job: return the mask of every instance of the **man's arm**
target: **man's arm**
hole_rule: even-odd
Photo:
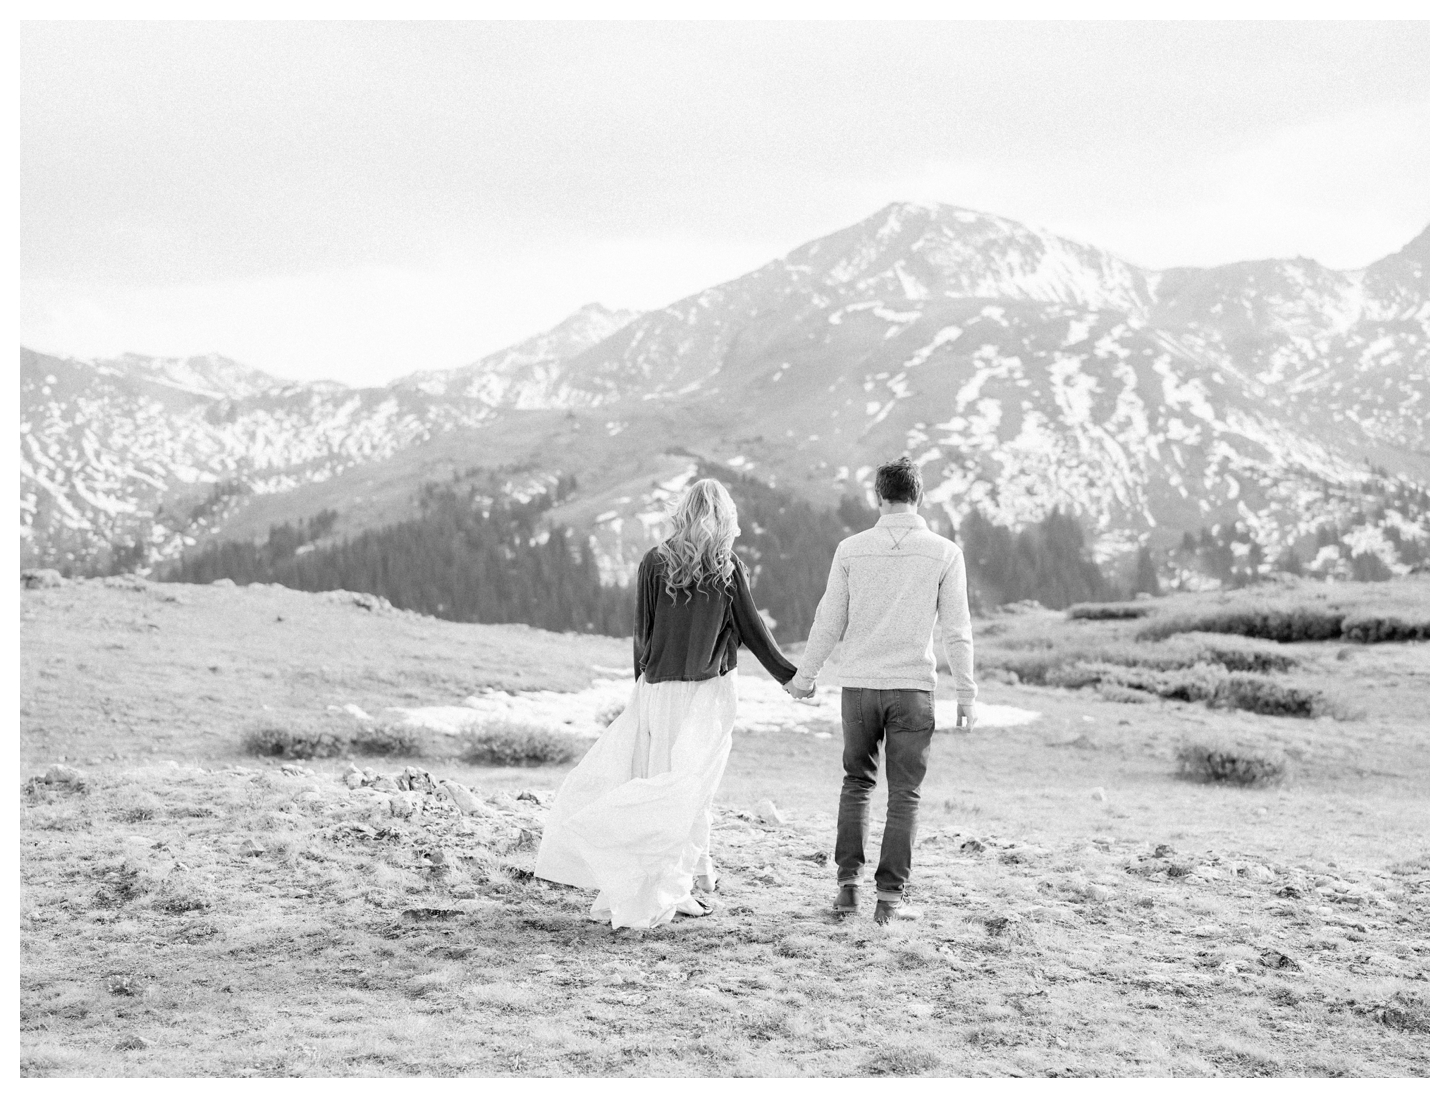
[[[826,590],[817,607],[812,627],[795,677],[792,682],[802,696],[814,691],[814,681],[826,659],[844,634],[848,619],[848,581],[846,569],[839,544],[833,558]]]
[[[974,655],[970,615],[966,592],[966,581],[963,555],[958,548],[947,565],[938,589],[937,610],[949,665],[952,671],[957,694],[959,723],[971,730],[975,722],[975,704],[977,688],[973,675]]]

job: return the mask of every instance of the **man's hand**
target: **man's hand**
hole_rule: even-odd
[[[813,680],[804,680],[798,672],[794,678],[785,684],[785,688],[792,698],[796,700],[803,700],[814,696],[816,688]]]
[[[976,723],[974,704],[958,702],[957,707],[957,726],[970,733],[974,730]]]

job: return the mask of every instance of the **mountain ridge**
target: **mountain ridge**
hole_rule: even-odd
[[[176,387],[183,370],[133,369],[129,380],[72,361],[66,376],[111,394],[85,404],[108,423],[143,413],[164,460],[140,461],[125,431],[87,438],[71,403],[32,387],[23,350],[23,525],[35,532],[44,495],[69,492],[75,518],[104,538],[130,523],[161,557],[224,528],[255,528],[248,515],[275,514],[287,499],[327,496],[327,483],[382,482],[343,474],[376,466],[388,483],[468,468],[468,451],[504,466],[528,456],[543,475],[577,474],[583,497],[565,510],[594,537],[605,536],[625,556],[659,524],[655,487],[627,498],[610,466],[637,452],[662,482],[679,478],[678,450],[739,468],[758,468],[802,496],[819,500],[861,491],[861,477],[884,453],[908,451],[924,464],[932,507],[954,524],[971,507],[1009,524],[1037,521],[1048,508],[1068,504],[1091,514],[1101,553],[1118,553],[1209,522],[1246,521],[1269,545],[1301,541],[1335,512],[1369,460],[1417,483],[1428,483],[1428,230],[1359,271],[1335,271],[1309,260],[1265,260],[1151,272],[1099,250],[982,211],[899,202],[738,277],[643,314],[589,304],[551,329],[457,369],[417,371],[378,388],[333,390],[294,384],[211,399]],[[246,489],[184,529],[142,530],[147,518],[231,477]],[[534,413],[569,433],[557,456],[535,447],[505,424]],[[72,489],[56,479],[68,453],[97,475]],[[514,437],[512,455],[490,440]]]

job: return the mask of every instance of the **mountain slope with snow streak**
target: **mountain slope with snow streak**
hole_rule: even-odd
[[[136,530],[158,555],[174,554],[186,538],[237,529],[256,537],[268,522],[332,507],[349,512],[348,529],[398,513],[417,484],[486,465],[577,477],[581,493],[552,516],[591,535],[610,573],[625,577],[638,550],[658,533],[669,488],[700,458],[743,470],[822,505],[861,491],[874,464],[902,451],[922,461],[934,522],[956,521],[971,507],[1011,526],[1038,520],[1055,505],[1083,515],[1103,556],[1175,544],[1185,530],[1238,521],[1272,552],[1350,514],[1368,461],[1417,486],[1428,485],[1429,232],[1362,271],[1333,271],[1307,259],[1250,261],[1208,269],[1142,270],[1103,251],[991,215],[942,205],[897,204],[735,279],[640,316],[591,304],[555,328],[460,369],[414,373],[381,390],[257,383],[220,365],[76,364],[23,352],[23,521],[38,552],[57,530],[102,541]],[[1409,537],[1428,539],[1427,517],[1385,516]],[[236,483],[249,493],[199,508],[198,494]]]

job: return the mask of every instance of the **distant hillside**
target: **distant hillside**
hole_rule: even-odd
[[[896,204],[732,281],[639,316],[590,305],[555,329],[458,370],[419,372],[380,390],[291,385],[210,397],[226,371],[77,363],[22,352],[22,547],[27,560],[84,566],[138,545],[149,560],[173,559],[190,542],[213,536],[263,538],[269,526],[333,509],[349,533],[409,516],[419,485],[475,467],[512,471],[529,480],[575,476],[581,490],[548,518],[590,539],[605,576],[623,578],[659,524],[664,497],[701,460],[751,474],[821,508],[863,492],[875,463],[907,451],[924,465],[930,522],[957,528],[970,513],[1013,531],[1044,520],[1054,509],[1082,516],[1095,557],[1104,564],[1177,551],[1184,534],[1235,527],[1260,547],[1262,569],[1291,554],[1311,567],[1325,526],[1341,530],[1346,553],[1323,569],[1349,576],[1348,556],[1371,552],[1391,574],[1410,570],[1428,547],[1428,420],[1429,308],[1428,229],[1403,249],[1359,271],[1332,271],[1306,259],[1253,261],[1208,269],[1142,270],[1100,250],[988,214],[941,205]],[[1368,480],[1386,481],[1394,506],[1364,507]]]

